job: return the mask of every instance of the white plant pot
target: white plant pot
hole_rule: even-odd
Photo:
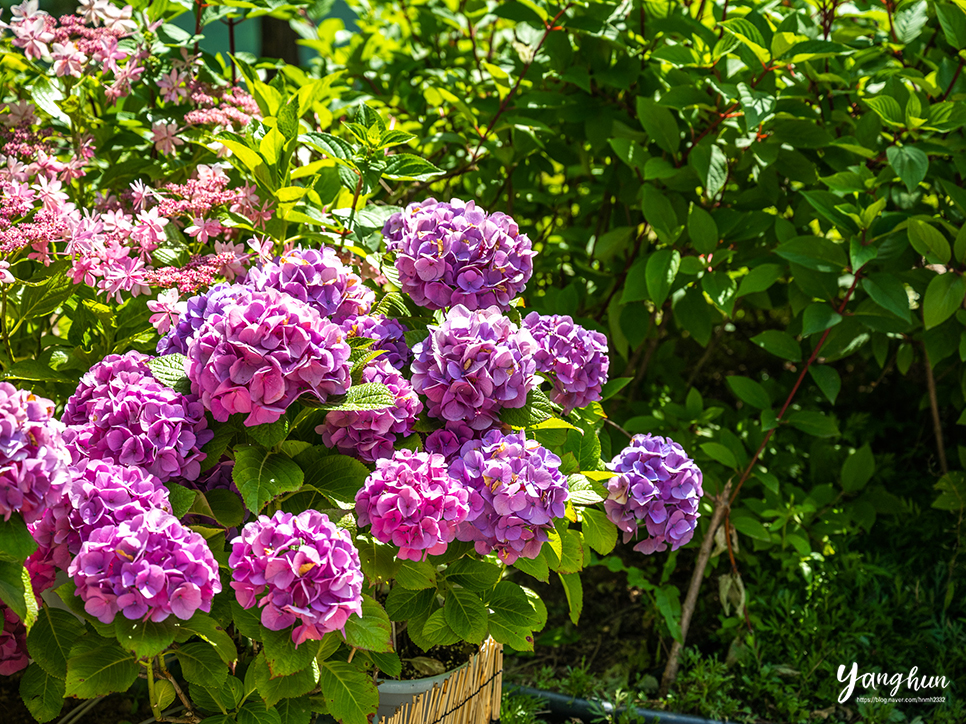
[[[376,724],[489,724],[499,719],[502,688],[502,671],[503,665],[502,646],[490,638],[486,640],[466,664],[440,675],[413,680],[383,680],[378,683],[379,703]]]

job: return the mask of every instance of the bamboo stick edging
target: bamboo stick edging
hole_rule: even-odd
[[[499,720],[502,689],[503,657],[502,645],[489,638],[481,646],[480,651],[448,678],[431,689],[416,696],[411,703],[404,704],[391,715],[380,719],[380,724],[488,724]]]

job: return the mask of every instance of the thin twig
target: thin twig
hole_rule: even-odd
[[[681,637],[672,644],[667,664],[663,675],[659,696],[663,699],[676,678],[680,662],[680,653],[687,635],[691,619],[695,610],[698,594],[714,541],[714,534],[730,508],[729,495],[731,488],[731,481],[729,480],[720,494],[716,497],[714,513],[701,545],[685,601],[682,606],[681,621]]]
[[[945,476],[949,471],[947,462],[941,421],[935,380],[930,359],[925,344],[923,344],[924,362],[931,413],[938,455],[942,472]]]

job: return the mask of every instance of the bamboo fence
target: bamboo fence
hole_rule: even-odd
[[[502,689],[503,657],[502,645],[489,638],[481,646],[479,653],[440,684],[425,692],[416,696],[412,702],[403,705],[391,716],[380,718],[380,724],[488,724],[499,720]]]

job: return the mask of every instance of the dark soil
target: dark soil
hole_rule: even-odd
[[[425,652],[418,648],[404,632],[397,637],[398,654],[402,662],[402,671],[399,678],[403,680],[417,679],[434,676],[450,671],[466,663],[479,648],[473,645],[463,642],[449,646],[439,647],[434,647]]]

